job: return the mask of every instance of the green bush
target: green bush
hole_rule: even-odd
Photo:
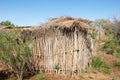
[[[24,70],[28,68],[25,67],[29,65],[27,64],[31,64],[29,63],[29,59],[32,55],[32,52],[29,47],[29,44],[32,43],[32,39],[25,42],[24,41],[21,37],[20,34],[21,33],[20,30],[14,30],[8,31],[4,30],[0,30],[0,61],[1,59],[4,63],[5,61],[5,64],[9,66],[15,74],[16,75],[18,79],[16,80],[22,80],[24,75],[23,74]]]
[[[102,61],[100,57],[97,57],[92,60],[92,64],[91,64],[93,68],[94,68],[102,72],[108,74],[106,73],[110,73],[110,65],[109,65],[106,63]]]

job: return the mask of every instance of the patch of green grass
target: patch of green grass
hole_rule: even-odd
[[[43,75],[42,77],[42,73],[39,72],[37,75],[37,80],[44,80]]]
[[[103,62],[99,57],[94,58],[92,61],[92,65],[91,63],[92,67],[96,68],[100,68],[102,66]]]
[[[115,64],[115,66],[120,67],[120,61],[116,61]]]
[[[110,73],[110,65],[109,65],[103,61],[102,61],[100,57],[97,57],[92,60],[92,64],[91,64],[93,68],[94,68],[100,71],[101,72],[106,73],[104,74]]]
[[[56,63],[55,65],[55,69],[58,71],[60,67],[59,63]]]
[[[120,53],[116,53],[115,56],[118,58],[120,58]]]
[[[110,65],[108,65],[108,64],[104,62],[101,67],[101,70],[102,72],[108,74],[106,73],[110,73]]]

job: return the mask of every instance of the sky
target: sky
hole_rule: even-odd
[[[8,20],[15,24],[15,25],[24,26],[35,26],[39,25],[48,21],[48,19],[63,16],[70,16],[79,18],[83,18],[92,20],[104,18],[111,18],[113,16],[120,16],[120,0],[0,0],[0,21],[4,21]]]

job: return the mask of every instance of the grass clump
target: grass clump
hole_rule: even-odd
[[[115,64],[115,66],[120,67],[120,61],[116,61]]]
[[[108,74],[106,73],[110,73],[110,65],[108,65],[108,64],[104,62],[101,67],[101,70],[102,72]]]
[[[120,58],[120,47],[116,47],[117,48],[113,50],[115,50],[114,56],[117,58]]]
[[[100,57],[97,57],[92,60],[92,64],[91,64],[93,68],[94,68],[100,71],[101,72],[106,73],[104,74],[110,73],[110,65],[109,65],[103,61],[102,61]]]
[[[100,68],[100,67],[103,63],[103,61],[98,57],[94,58],[92,61],[92,65],[91,63],[92,67],[96,68]]]
[[[115,56],[118,58],[120,58],[120,53],[116,53]]]
[[[42,77],[42,73],[39,72],[37,75],[37,80],[44,80],[43,75]]]

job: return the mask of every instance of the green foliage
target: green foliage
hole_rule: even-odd
[[[24,42],[20,35],[20,31],[18,30],[8,30],[10,31],[1,30],[0,33],[0,59],[6,63],[6,65],[9,65],[12,69],[16,75],[17,77],[18,75],[18,80],[21,80],[23,72],[25,68],[25,65],[29,63],[28,61],[32,54],[30,49],[29,49],[28,45],[31,43],[32,39],[28,41]]]
[[[43,75],[42,77],[42,73],[39,72],[37,75],[37,80],[44,80]]]
[[[103,19],[99,19],[95,21],[95,26],[100,27],[102,27],[104,29],[106,37],[107,37],[107,41],[105,43],[101,48],[101,50],[106,51],[104,52],[109,53],[111,50],[113,52],[113,56],[114,55],[118,58],[120,58],[120,40],[116,37],[120,36],[116,34],[119,33],[119,28],[120,22],[117,18],[117,21],[116,19],[112,21]]]
[[[107,51],[113,50],[114,53],[116,51],[116,47],[115,47],[117,43],[115,39],[110,40],[106,41],[102,48],[102,50]]]
[[[102,58],[97,57],[92,60],[92,65],[91,63],[92,67],[96,68],[100,68],[103,63],[104,62],[100,59]]]
[[[104,30],[106,35],[109,35],[114,33],[113,23],[109,20],[103,19],[97,19],[94,23],[96,27],[102,27]]]
[[[97,57],[92,60],[92,64],[91,64],[93,68],[94,68],[104,73],[109,73],[110,71],[110,65],[109,65],[106,63],[102,61],[100,57]]]
[[[9,21],[2,21],[1,23],[0,21],[0,25],[12,27],[15,27],[15,25]]]
[[[118,58],[120,58],[120,53],[116,53],[115,56]]]
[[[108,64],[104,62],[101,67],[101,70],[102,72],[108,74],[106,73],[110,73],[110,65],[108,65]]]
[[[55,63],[55,69],[58,71],[60,67],[58,62],[56,65]]]
[[[115,66],[120,67],[120,61],[116,61],[115,64]]]
[[[120,53],[120,48],[117,47],[116,50],[117,53]]]

